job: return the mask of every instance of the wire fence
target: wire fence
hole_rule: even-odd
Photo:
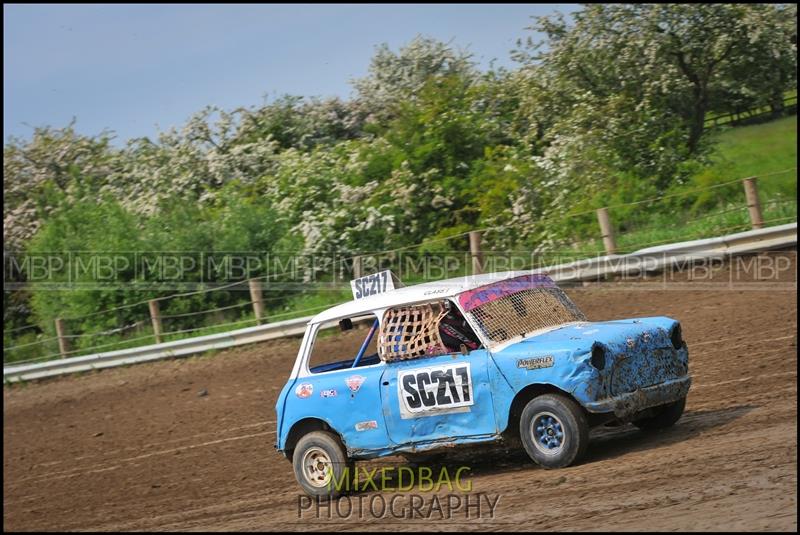
[[[167,315],[160,315],[161,319],[168,319],[190,317],[207,314],[209,313],[218,312],[239,308],[250,305],[252,305],[254,301],[247,301],[247,302],[221,307],[199,311],[179,314]]]
[[[43,356],[25,360],[14,360],[13,364],[22,364],[45,361],[56,357],[76,355],[80,353],[88,353],[100,349],[110,350],[121,345],[128,345],[133,348],[143,344],[132,345],[130,343],[145,340],[154,341],[154,334],[149,334],[144,336],[78,349],[54,353]],[[247,326],[247,324],[254,324],[259,321],[255,318],[251,318],[238,321],[229,322],[207,326],[164,332],[160,336],[171,337],[173,341],[181,338],[175,336],[202,331],[208,331],[203,334],[212,334],[211,331],[218,332],[234,326]],[[278,314],[271,315],[271,319],[281,319],[305,313],[318,311],[342,303],[334,303]],[[93,336],[99,333],[84,335],[66,335],[70,338],[85,336]],[[4,351],[22,347],[23,344],[9,348],[4,348]],[[57,339],[57,337],[46,340],[49,341]]]
[[[228,322],[199,325],[159,332],[151,324],[152,314],[132,323],[97,332],[72,333],[62,332],[55,336],[49,336],[4,347],[4,362],[23,363],[35,362],[117,348],[134,347],[159,340],[168,341],[192,334],[211,334],[237,325],[245,326],[274,321],[322,310],[339,303],[328,302],[312,307],[284,312],[271,312],[260,318],[255,305],[263,306],[263,302],[284,301],[286,296],[266,298],[259,294],[258,298],[206,309],[160,315],[157,321],[183,321],[203,316],[220,318],[237,310],[244,315],[250,306],[254,309],[252,316]],[[293,268],[277,272],[206,288],[160,296],[77,316],[61,318],[63,322],[77,322],[102,315],[116,313],[163,302],[226,290],[250,284],[254,281],[267,281],[296,272]],[[754,224],[746,215],[752,203],[729,206],[691,218],[675,218],[672,228],[685,228],[710,221],[716,221],[713,231],[718,234],[750,228]],[[410,251],[433,244],[455,240],[476,232],[482,235],[494,231],[518,227],[520,222],[486,227],[373,253],[355,254],[338,259],[344,263],[353,263],[366,255],[377,257],[393,255],[403,251]],[[606,210],[640,207],[732,186],[752,179],[748,177],[724,182],[700,188],[605,206]],[[620,234],[619,252],[628,252],[673,241],[675,236],[660,237],[657,231],[649,234],[629,231]],[[761,226],[796,220],[796,199],[774,198],[759,204],[762,210],[794,204],[793,214],[785,215],[779,211],[772,217],[762,220]],[[559,221],[565,222],[573,218],[594,215],[597,209],[587,209],[564,214],[554,214],[540,218],[539,223]],[[604,253],[598,242],[593,242],[592,246],[581,249],[579,243],[568,252],[577,257]],[[119,338],[108,343],[69,348],[61,344],[65,341],[75,342],[88,338],[92,340],[113,337]],[[28,359],[14,358],[16,352],[39,346],[48,354]],[[43,330],[39,324],[30,324],[3,331],[13,342],[14,334],[30,330]],[[759,180],[796,172],[794,167],[757,176]],[[537,253],[543,258],[559,252],[543,249]],[[456,251],[468,257],[475,251]],[[486,255],[496,255],[504,253],[488,250]],[[658,232],[665,232],[665,228],[657,228]],[[132,330],[133,337],[125,337]]]

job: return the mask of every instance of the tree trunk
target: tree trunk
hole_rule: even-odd
[[[782,91],[772,91],[770,97],[770,105],[772,116],[776,118],[782,116],[784,112],[784,97]]]
[[[707,96],[702,88],[696,88],[694,92],[694,101],[691,114],[689,128],[689,138],[687,144],[690,154],[695,154],[699,147],[700,140],[704,131],[705,117],[707,110]]]

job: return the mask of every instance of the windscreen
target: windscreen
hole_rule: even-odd
[[[518,336],[524,336],[538,330],[577,321],[586,321],[586,317],[567,296],[546,274],[531,274],[504,280],[464,292],[459,295],[459,302],[464,311],[471,316],[475,324],[495,346]]]

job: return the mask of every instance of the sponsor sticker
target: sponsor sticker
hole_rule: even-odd
[[[369,421],[365,421],[356,423],[355,426],[356,431],[360,432],[372,429],[377,429],[378,425],[376,420],[371,420]]]
[[[336,397],[337,393],[336,389],[329,389],[325,390],[321,390],[319,395],[323,398],[327,398]]]
[[[524,368],[530,370],[552,367],[554,364],[554,357],[551,355],[547,355],[547,356],[523,359],[517,360],[517,368]]]
[[[309,383],[301,383],[295,388],[295,393],[298,398],[306,398],[310,397],[313,393],[313,385]]]
[[[351,392],[354,393],[358,392],[361,386],[366,379],[364,376],[358,375],[354,375],[346,378],[345,382]]]
[[[410,369],[398,372],[397,380],[401,417],[405,419],[451,412],[467,412],[474,403],[472,387],[470,363],[461,363]]]

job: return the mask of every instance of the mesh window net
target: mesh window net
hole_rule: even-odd
[[[428,304],[403,307],[388,310],[385,314],[378,344],[380,358],[386,361],[404,360],[447,353],[439,333],[438,326],[440,321],[447,313],[446,308],[437,302]]]
[[[499,344],[516,337],[525,335],[538,330],[578,321],[586,321],[586,317],[561,289],[546,275],[527,275],[491,284],[459,295],[461,305],[473,318],[476,325],[493,344]]]

